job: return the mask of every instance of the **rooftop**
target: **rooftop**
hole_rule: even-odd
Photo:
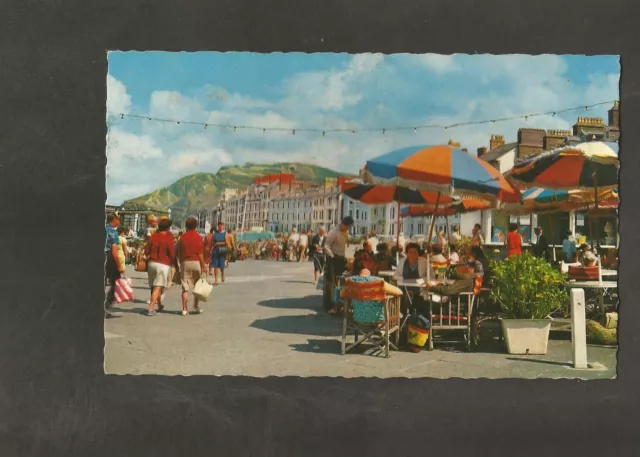
[[[517,142],[511,142],[513,143],[508,143],[493,149],[488,152],[481,157],[485,162],[491,162],[499,159],[505,155],[509,152],[517,148]]]

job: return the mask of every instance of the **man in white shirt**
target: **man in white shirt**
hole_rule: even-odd
[[[377,247],[380,243],[376,235],[375,231],[371,231],[367,240],[368,241],[369,241],[373,249],[374,254],[377,254]]]
[[[454,226],[451,234],[449,238],[449,241],[450,245],[456,245],[462,238],[460,231],[460,227],[458,226]]]
[[[297,232],[297,228],[295,227],[294,226],[288,240],[290,256],[290,260],[294,260],[297,256],[298,252],[298,245],[300,240],[300,236]]]
[[[299,251],[299,262],[301,262],[306,259],[306,252],[308,244],[308,237],[307,233],[303,232],[299,235],[298,249]]]
[[[325,279],[323,295],[323,304],[330,314],[337,314],[337,306],[333,300],[333,296],[337,278],[343,274],[346,269],[346,249],[348,238],[349,229],[354,225],[353,217],[347,216],[342,221],[341,225],[330,233],[327,237],[323,246],[326,257]]]

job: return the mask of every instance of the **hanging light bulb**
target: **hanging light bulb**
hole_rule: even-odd
[[[233,130],[233,132],[236,132],[236,128],[234,125]]]
[[[524,120],[525,118],[525,121],[528,121],[528,116],[525,116]]]
[[[588,111],[589,110],[589,106],[585,106],[585,110]]]
[[[121,119],[124,119],[124,114],[121,114]]]
[[[294,130],[296,129],[292,130],[292,134],[295,135],[296,131]]]
[[[383,129],[382,132],[383,136],[385,134],[386,130],[387,129]]]
[[[413,127],[415,128],[413,130],[415,134],[417,132],[417,128]]]
[[[177,121],[177,125],[180,125],[180,121]]]
[[[264,137],[264,134],[265,136],[266,131],[267,130],[263,128],[262,132]]]
[[[556,116],[556,112],[553,112],[552,115],[552,117],[555,117]]]
[[[208,125],[206,124],[204,124],[204,129],[206,130]]]
[[[324,136],[325,138],[326,133],[324,130],[322,133],[323,138]]]
[[[355,130],[353,130],[351,131],[352,135],[355,135]]]

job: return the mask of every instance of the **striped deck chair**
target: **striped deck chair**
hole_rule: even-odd
[[[398,350],[400,322],[400,302],[399,297],[390,297],[385,294],[384,281],[380,278],[373,276],[353,276],[346,279],[343,293],[344,305],[342,343],[342,355],[359,345],[367,341],[373,342],[379,350],[383,350],[386,358],[390,358],[390,349]],[[347,335],[351,330],[354,334],[354,344],[346,345]],[[394,343],[389,342],[392,335],[394,335]]]
[[[439,278],[445,278],[447,274],[449,267],[449,262],[431,262],[431,265],[435,275]]]
[[[431,332],[429,344],[429,349],[433,350],[433,338],[436,331],[441,330],[460,330],[465,332],[464,337],[468,352],[471,348],[471,338],[473,309],[475,301],[482,289],[483,275],[476,275],[472,291],[462,292],[454,296],[449,297],[447,301],[437,303],[430,299],[430,310]],[[444,342],[454,342],[452,341],[441,341]]]

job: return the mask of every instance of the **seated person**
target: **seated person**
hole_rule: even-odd
[[[440,264],[446,264],[448,260],[444,257],[443,253],[443,249],[438,245],[434,245],[433,247],[432,245],[432,254],[430,260],[433,265],[433,263]]]
[[[363,250],[368,252],[373,258],[374,255],[373,248],[370,241],[366,240],[363,243]]]
[[[391,257],[389,253],[388,245],[384,243],[379,243],[376,247],[377,252],[374,256],[374,261],[378,267],[378,271],[383,270],[387,270],[391,269]]]
[[[395,272],[394,278],[397,280],[413,280],[422,279],[426,282],[435,277],[433,270],[429,262],[426,258],[420,257],[419,252],[420,249],[418,243],[409,243],[406,247],[407,256],[403,259],[401,259]],[[426,304],[420,293],[420,288],[410,288],[406,299],[403,306],[415,308],[424,311]]]
[[[366,267],[370,271],[371,271],[375,274],[377,274],[378,269],[374,259],[373,253],[366,249],[361,249],[355,252],[354,257],[353,265],[351,270],[352,274],[356,274],[362,267]],[[365,245],[369,242],[365,241]]]
[[[385,321],[384,310],[379,301],[354,301],[352,303],[353,318],[356,322],[367,323],[381,323]],[[397,297],[404,295],[401,289],[392,285],[380,278],[371,274],[371,271],[361,262],[354,261],[354,271],[358,272],[350,278],[353,282],[372,282],[382,280],[383,282],[385,294]],[[346,289],[340,291],[340,297],[345,298],[346,294]]]
[[[455,265],[459,263],[460,261],[460,257],[458,253],[458,250],[455,244],[451,244],[450,247],[449,261],[450,265]]]

